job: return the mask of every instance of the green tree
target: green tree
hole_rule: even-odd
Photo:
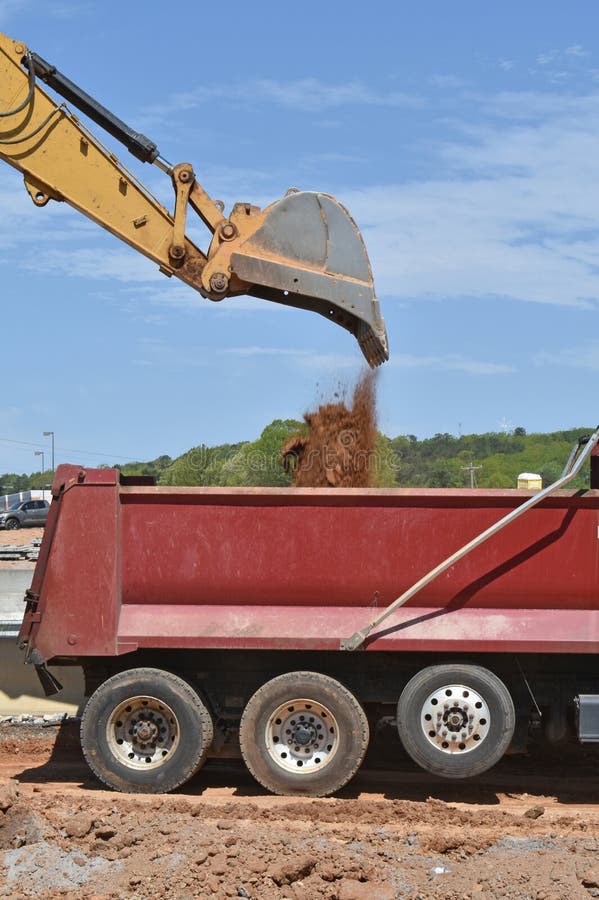
[[[295,435],[302,432],[306,426],[299,421],[290,419],[283,420],[277,419],[267,425],[257,440],[242,445],[237,452],[228,459],[223,467],[224,483],[229,485],[266,486],[288,486],[291,482],[291,473],[286,473],[283,468],[281,452],[286,442]]]

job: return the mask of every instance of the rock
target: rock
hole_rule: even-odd
[[[0,786],[0,811],[4,813],[14,805],[19,796],[18,783],[16,780],[11,779]]]
[[[257,874],[263,874],[267,869],[267,864],[262,857],[256,857],[250,858],[247,862],[247,866],[250,871]]]
[[[42,818],[34,812],[17,804],[10,808],[6,813],[2,821],[2,827],[0,831],[0,849],[17,848],[36,843],[42,840],[48,832],[48,827]]]
[[[523,815],[528,818],[532,819],[536,819],[543,815],[545,811],[544,807],[539,805],[535,805],[525,811]]]
[[[220,876],[225,874],[227,870],[227,864],[225,856],[222,854],[218,854],[212,859],[211,866],[211,874]]]
[[[63,827],[68,837],[83,838],[92,830],[94,822],[93,817],[86,812],[82,811],[70,817],[63,823]]]
[[[279,886],[288,885],[296,881],[309,875],[317,864],[317,860],[313,857],[309,856],[305,856],[287,861],[275,867],[270,873],[271,878]]]
[[[581,879],[582,883],[585,888],[595,888],[599,887],[599,870],[592,868],[586,871],[583,875]]]
[[[395,892],[391,885],[383,882],[362,882],[352,879],[344,879],[339,883],[337,896],[339,900],[374,900],[394,900],[395,896]]]
[[[103,825],[96,828],[94,835],[97,839],[108,840],[115,836],[116,830],[108,825]]]

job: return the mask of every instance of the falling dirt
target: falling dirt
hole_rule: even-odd
[[[282,453],[286,471],[293,467],[293,485],[297,487],[370,487],[374,485],[375,468],[374,464],[377,435],[376,420],[376,373],[368,371],[361,377],[356,386],[349,407],[344,401],[320,405],[316,411],[304,414],[304,418],[308,426],[308,435],[293,437],[283,448]]]

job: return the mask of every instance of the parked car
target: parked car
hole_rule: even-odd
[[[49,509],[49,503],[45,500],[28,500],[15,502],[5,511],[0,513],[0,528],[12,530],[30,526],[45,526]]]

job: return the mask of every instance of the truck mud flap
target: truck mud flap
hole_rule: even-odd
[[[52,696],[62,691],[63,686],[47,668],[45,664],[38,665],[35,665],[35,669],[45,694],[45,696]]]

